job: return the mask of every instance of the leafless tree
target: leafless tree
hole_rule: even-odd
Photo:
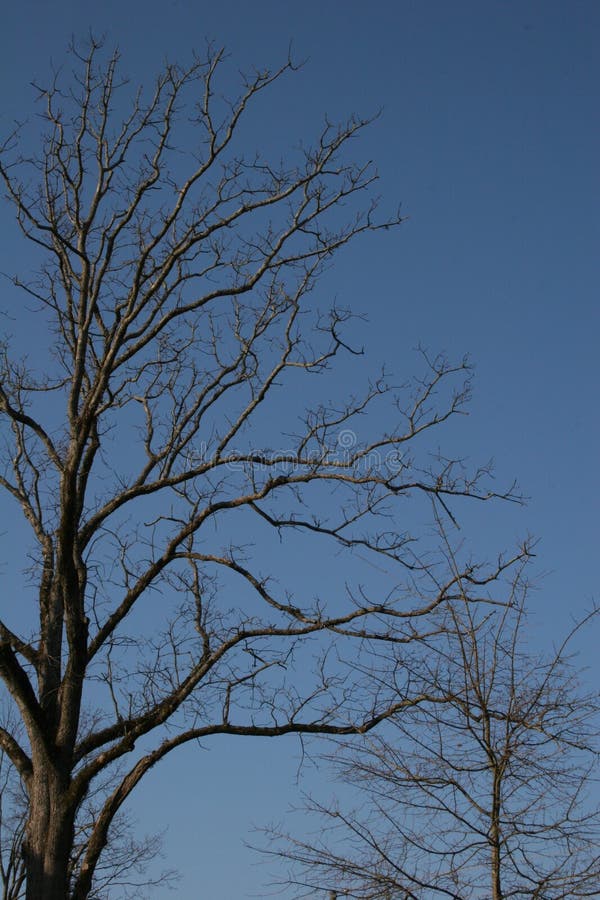
[[[338,127],[327,121],[315,141],[292,148],[283,163],[249,150],[245,120],[266,91],[295,68],[290,60],[275,71],[255,71],[243,80],[238,97],[227,101],[217,87],[224,53],[212,49],[186,67],[167,65],[150,93],[134,92],[120,74],[119,60],[94,44],[83,54],[73,47],[74,72],[59,73],[48,87],[38,87],[44,127],[40,143],[18,129],[3,145],[0,173],[31,255],[30,275],[13,277],[37,323],[49,336],[48,352],[21,356],[19,338],[6,336],[1,357],[2,485],[9,515],[22,514],[31,534],[22,556],[30,579],[22,584],[22,619],[10,604],[0,627],[0,673],[25,735],[1,729],[0,744],[22,781],[28,808],[23,848],[27,898],[90,898],[115,817],[141,778],[173,749],[216,734],[266,736],[367,731],[394,710],[418,702],[353,680],[339,669],[349,641],[355,658],[377,641],[434,639],[428,617],[452,596],[459,579],[452,573],[434,590],[420,584],[420,575],[441,563],[419,547],[407,521],[407,498],[429,498],[452,517],[454,499],[497,497],[487,486],[485,469],[469,471],[461,461],[435,454],[426,437],[462,411],[469,394],[469,366],[423,355],[424,374],[397,396],[382,377],[345,403],[298,404],[297,433],[284,439],[273,424],[301,393],[342,354],[356,354],[345,333],[351,314],[313,299],[320,274],[340,248],[364,234],[399,224],[400,217],[377,219],[373,167],[349,162],[346,148],[368,123],[356,118]],[[262,572],[266,553],[301,536],[380,560],[408,578],[404,588],[371,598],[364,589],[316,599],[295,595]],[[355,441],[353,432],[388,398],[390,431]],[[487,578],[470,569],[459,576],[476,598],[486,595]],[[81,813],[90,794],[99,803],[92,823]]]
[[[445,649],[440,644],[415,660],[411,675],[430,700],[388,720],[383,729],[354,743],[342,739],[328,758],[343,781],[352,785],[365,800],[356,810],[345,810],[338,804],[308,801],[322,828],[318,841],[270,832],[275,841],[273,852],[293,863],[290,880],[298,887],[297,896],[330,896],[385,900],[473,900],[519,898],[551,900],[600,896],[599,711],[598,694],[585,692],[569,649],[573,636],[596,615],[595,611],[572,631],[559,649],[542,657],[526,647],[532,636],[525,623],[525,585],[516,581],[507,604],[494,609],[460,602],[446,606]],[[400,667],[405,679],[407,661]]]

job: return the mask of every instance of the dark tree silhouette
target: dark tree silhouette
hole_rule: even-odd
[[[211,49],[187,67],[168,64],[149,93],[133,93],[120,75],[119,60],[94,43],[84,54],[72,48],[75,69],[38,88],[44,129],[36,147],[17,130],[2,146],[0,173],[33,263],[13,280],[49,341],[47,354],[21,357],[18,340],[5,336],[0,360],[1,484],[9,516],[22,515],[32,539],[23,548],[23,567],[29,567],[20,598],[26,623],[9,604],[0,626],[0,668],[11,719],[19,718],[23,730],[0,729],[0,745],[25,791],[27,814],[22,850],[27,899],[90,897],[118,812],[147,771],[182,744],[217,734],[267,736],[365,731],[418,698],[399,698],[335,667],[327,646],[355,643],[355,658],[382,640],[414,642],[431,631],[430,614],[468,583],[477,599],[494,573],[452,573],[434,589],[418,577],[438,564],[419,550],[408,520],[407,498],[431,500],[450,515],[453,497],[490,498],[485,469],[469,472],[460,460],[432,454],[426,437],[462,410],[469,394],[469,366],[423,355],[424,374],[397,397],[381,377],[343,405],[322,403],[305,411],[300,378],[324,373],[341,353],[353,353],[343,329],[351,314],[315,301],[319,275],[338,250],[361,236],[399,223],[399,216],[377,219],[373,167],[348,161],[347,146],[369,122],[355,118],[338,127],[327,121],[317,137],[278,163],[244,145],[243,123],[261,96],[295,67],[289,61],[276,71],[255,71],[242,81],[240,95],[229,102],[215,88],[224,54]],[[364,590],[308,599],[270,580],[247,536],[270,548],[303,535],[346,551],[371,555],[408,577],[406,590],[369,598]],[[290,406],[298,400],[299,430],[283,444],[264,412],[280,415],[282,389]],[[388,398],[390,431],[356,442],[352,428]],[[92,822],[83,813],[91,795],[97,810]]]

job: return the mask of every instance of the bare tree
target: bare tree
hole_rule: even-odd
[[[167,65],[149,94],[133,92],[121,76],[118,60],[93,43],[88,53],[72,52],[76,68],[38,89],[44,129],[38,151],[18,130],[4,143],[0,171],[22,235],[31,246],[31,276],[13,278],[51,340],[47,355],[20,358],[18,340],[6,336],[1,356],[2,490],[30,528],[22,597],[36,624],[28,628],[14,613],[0,624],[0,673],[25,735],[1,729],[0,745],[22,780],[28,808],[23,848],[27,898],[89,898],[116,815],[142,777],[173,749],[215,734],[266,736],[367,731],[393,710],[418,702],[352,682],[327,653],[328,645],[355,642],[354,657],[379,640],[414,641],[439,627],[427,625],[431,612],[448,601],[459,581],[453,572],[434,590],[418,584],[421,573],[440,564],[418,546],[406,520],[406,498],[431,498],[450,515],[453,498],[498,496],[486,486],[486,469],[468,471],[462,462],[433,453],[426,436],[462,411],[469,394],[469,366],[423,355],[425,373],[397,397],[382,377],[344,404],[298,405],[297,433],[284,439],[264,413],[282,416],[281,390],[288,405],[299,395],[299,377],[324,373],[341,353],[354,353],[344,332],[350,313],[312,300],[320,273],[339,249],[362,235],[398,224],[401,218],[376,219],[373,168],[348,162],[346,149],[368,122],[355,118],[338,127],[326,122],[318,137],[277,162],[240,146],[248,113],[270,87],[295,68],[289,60],[278,71],[256,71],[243,80],[239,97],[226,101],[215,87],[224,53],[211,49],[187,67]],[[347,551],[371,555],[409,577],[405,589],[370,598],[364,590],[315,599],[295,595],[266,576],[249,535],[268,549],[302,534]],[[396,421],[388,432],[355,442],[353,429],[386,397]],[[459,576],[477,598],[487,592],[471,569]],[[92,823],[81,813],[90,794],[99,805]],[[403,499],[401,520],[393,518],[397,500]]]
[[[573,636],[597,614],[586,617],[552,655],[539,656],[526,648],[530,636],[524,620],[525,585],[516,580],[506,607],[481,607],[463,601],[446,606],[445,650],[438,641],[430,656],[418,655],[411,675],[430,700],[388,720],[382,730],[357,742],[336,741],[336,753],[326,757],[344,781],[356,788],[365,801],[357,810],[344,810],[337,804],[308,801],[322,828],[316,842],[271,831],[276,843],[273,852],[293,863],[290,881],[298,887],[297,897],[322,893],[340,897],[425,900],[444,897],[459,900],[525,898],[552,900],[600,896],[599,717],[598,695],[585,692],[568,651]],[[407,659],[400,668],[406,678]]]

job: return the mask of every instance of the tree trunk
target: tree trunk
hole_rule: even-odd
[[[66,803],[66,782],[57,773],[44,766],[41,772],[33,775],[30,797],[30,811],[27,824],[25,848],[26,888],[26,900],[67,900],[69,893],[70,852],[72,847],[74,826],[74,814]]]
[[[497,769],[494,774],[492,803],[491,824],[489,835],[491,847],[491,884],[492,900],[503,900],[501,877],[501,857],[500,853],[501,833],[500,823],[501,805],[501,781],[502,775]]]

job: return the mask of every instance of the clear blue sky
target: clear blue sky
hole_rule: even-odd
[[[354,248],[327,277],[327,289],[370,318],[363,335],[368,353],[355,374],[358,383],[385,360],[400,378],[415,369],[412,349],[420,341],[451,354],[470,353],[478,369],[472,415],[463,432],[464,453],[479,461],[495,457],[499,482],[517,476],[531,503],[523,510],[498,510],[488,544],[506,547],[528,532],[539,536],[537,570],[546,573],[534,598],[541,641],[600,596],[597,572],[600,426],[598,411],[599,310],[600,6],[595,0],[493,2],[489,0],[403,0],[271,2],[117,0],[65,2],[26,1],[3,8],[0,68],[0,130],[32,111],[31,81],[45,77],[50,59],[59,64],[70,35],[84,36],[90,27],[122,50],[125,72],[148,83],[164,58],[185,58],[208,37],[227,46],[237,65],[275,65],[285,57],[290,40],[306,67],[274,97],[272,115],[264,114],[251,138],[258,144],[291,142],[317,131],[322,118],[384,111],[357,148],[357,156],[375,158],[381,174],[380,191],[391,209],[400,201],[408,220],[398,231]],[[220,738],[202,752],[190,747],[155,771],[134,805],[149,830],[168,823],[167,854],[184,875],[177,897],[219,900],[265,895],[263,869],[242,846],[252,824],[282,818],[293,796],[298,747],[292,742],[237,742]],[[584,649],[597,679],[600,670],[589,643]],[[19,252],[11,242],[0,254]]]

